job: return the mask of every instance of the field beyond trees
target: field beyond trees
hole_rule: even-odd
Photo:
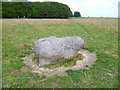
[[[2,80],[3,88],[118,88],[118,24],[117,19],[111,18],[80,18],[75,19],[3,19],[2,22],[2,59],[3,57],[2,64]],[[46,79],[46,77],[47,76],[41,76],[36,73],[33,73],[29,71],[32,69],[22,62],[24,61],[20,58],[32,53],[31,49],[34,42],[36,40],[40,38],[49,37],[49,36],[64,37],[71,36],[75,36],[82,37],[85,41],[87,48],[90,52],[96,52],[97,56],[97,60],[93,67],[88,70],[87,69],[75,70],[68,70],[67,72],[68,76],[53,76]],[[46,80],[42,82],[40,80],[44,80],[45,78]]]

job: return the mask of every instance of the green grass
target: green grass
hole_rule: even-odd
[[[76,65],[76,59],[72,59],[67,61],[62,62],[58,62],[56,63],[43,66],[44,68],[48,68],[52,69],[63,66],[65,67],[72,66]]]
[[[3,66],[2,64],[3,70],[3,87],[6,88],[59,88],[67,88],[65,87],[74,88],[117,88],[118,86],[118,56],[117,58],[118,50],[118,31],[116,27],[117,27],[117,19],[108,19],[104,19],[102,24],[100,24],[95,21],[98,19],[91,19],[94,20],[90,22],[96,22],[96,23],[85,23],[85,21],[83,21],[88,19],[79,19],[79,22],[73,19],[63,20],[55,20],[57,21],[49,20],[31,20],[23,19],[19,20],[13,19],[15,20],[10,19],[4,20],[3,18],[2,31],[3,38],[2,45],[2,57]],[[23,58],[21,56],[27,55],[32,52],[31,49],[34,41],[40,38],[47,37],[50,36],[64,37],[69,36],[77,36],[82,37],[85,41],[87,45],[87,49],[91,52],[96,52],[97,54],[97,59],[96,63],[92,68],[88,70],[84,69],[80,70],[67,70],[68,76],[54,76],[50,77],[45,81],[41,83],[42,82],[38,81],[46,78],[45,76],[39,76],[38,74],[32,73],[30,72],[31,68],[25,65],[21,59],[19,58]],[[111,22],[115,20],[115,23]],[[103,27],[104,23],[106,27]]]
[[[0,29],[0,90],[2,87],[2,28],[1,26]],[[0,25],[2,26],[2,20],[0,20]]]

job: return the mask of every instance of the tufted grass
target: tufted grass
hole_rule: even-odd
[[[118,28],[117,19],[109,18],[104,19],[100,18],[82,18],[80,19],[51,19],[53,20],[47,19],[3,19],[2,27],[2,37],[3,35],[2,44],[2,60],[3,88],[67,88],[65,87],[72,88],[117,88],[118,86]],[[30,72],[31,68],[25,65],[21,59],[21,56],[26,56],[33,51],[31,49],[34,41],[40,38],[47,37],[51,36],[64,37],[71,36],[77,36],[81,37],[85,40],[87,47],[87,49],[91,52],[96,52],[97,54],[97,59],[96,63],[92,68],[88,70],[84,69],[80,70],[67,70],[68,76],[55,76],[49,77],[46,81],[42,82],[39,81],[47,78],[44,76],[39,76],[38,74],[32,73]]]
[[[58,62],[51,64],[42,66],[40,67],[47,68],[53,69],[56,68],[63,66],[65,67],[72,66],[76,65],[76,61],[79,60],[83,60],[83,58],[84,58],[82,54],[80,54],[76,55],[73,59],[69,59],[66,61]],[[37,57],[32,57],[32,62],[33,60],[36,64],[37,63],[38,66],[39,64],[39,59],[35,58]]]

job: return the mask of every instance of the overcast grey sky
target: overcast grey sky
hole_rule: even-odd
[[[72,11],[72,12],[77,11],[79,11],[81,13],[82,17],[88,17],[86,16],[95,17],[118,17],[118,3],[120,0],[28,0],[33,2],[38,1],[42,2],[45,1],[53,1],[63,3],[68,5]]]

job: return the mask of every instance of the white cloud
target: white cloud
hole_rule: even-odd
[[[85,0],[83,4],[83,6],[90,7],[110,7],[111,5],[112,4],[108,1],[104,0]]]

